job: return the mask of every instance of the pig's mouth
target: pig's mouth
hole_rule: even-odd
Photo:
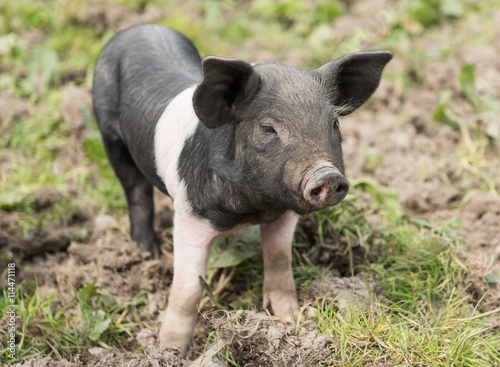
[[[327,207],[336,205],[342,201],[346,196],[349,190],[349,181],[340,172],[337,168],[327,165],[321,165],[309,171],[305,176],[301,184],[303,198],[308,208],[307,212],[311,212],[317,210]]]

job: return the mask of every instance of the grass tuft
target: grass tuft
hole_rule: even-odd
[[[490,324],[483,320],[500,309],[482,314],[464,316],[464,300],[451,295],[446,305],[437,312],[429,313],[427,309],[415,309],[408,311],[398,307],[393,303],[384,304],[376,301],[372,302],[369,310],[351,306],[344,310],[340,310],[333,304],[318,303],[317,307],[318,313],[317,322],[321,332],[332,337],[332,360],[328,361],[329,366],[366,366],[375,361],[389,365],[462,366],[491,366],[500,364],[500,339],[497,334],[489,333]]]
[[[9,360],[7,349],[3,348],[0,354],[0,360],[12,363],[37,356],[53,355],[68,358],[86,348],[97,346],[107,348],[111,345],[123,347],[124,335],[132,335],[131,330],[136,324],[132,322],[123,322],[125,316],[131,309],[141,306],[145,300],[145,293],[140,293],[126,303],[117,303],[109,292],[97,289],[94,283],[83,285],[72,301],[67,301],[58,293],[47,296],[40,296],[36,287],[34,292],[27,291],[22,284],[16,288],[17,342],[16,360]],[[3,297],[0,303],[0,311],[2,315],[7,315],[8,305],[7,291],[3,290]],[[0,331],[0,345],[4,347],[7,342],[7,334],[5,329]]]

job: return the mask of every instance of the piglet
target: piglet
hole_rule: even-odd
[[[93,105],[108,158],[123,187],[128,202],[132,237],[142,249],[158,256],[158,244],[153,227],[153,186],[173,198],[174,211],[174,275],[168,304],[159,336],[160,345],[180,345],[182,357],[186,354],[193,332],[198,304],[203,291],[198,276],[205,277],[207,260],[211,246],[216,239],[231,231],[255,224],[260,224],[264,262],[264,308],[270,304],[275,315],[286,323],[298,316],[299,308],[291,265],[291,246],[294,231],[299,215],[336,205],[345,198],[349,189],[343,162],[339,117],[348,115],[363,104],[377,88],[384,67],[392,57],[391,51],[357,52],[334,60],[315,70],[304,70],[276,62],[253,64],[239,59],[208,56],[202,59],[191,42],[175,30],[156,25],[138,25],[117,33],[103,49],[96,64],[93,86]]]

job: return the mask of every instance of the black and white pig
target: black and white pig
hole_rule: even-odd
[[[384,67],[392,57],[391,51],[357,52],[332,61],[315,70],[305,70],[278,63],[251,64],[243,60],[208,56],[202,60],[192,43],[177,31],[157,25],[138,25],[119,32],[103,49],[96,63],[93,88],[93,105],[109,160],[124,189],[129,207],[132,239],[144,250],[158,256],[158,245],[153,226],[153,186],[172,197],[174,208],[174,276],[168,304],[159,336],[160,345],[179,345],[184,356],[191,340],[202,289],[198,278],[205,275],[210,248],[215,239],[231,231],[254,224],[260,224],[264,261],[264,308],[270,304],[275,315],[285,322],[297,317],[299,309],[291,265],[291,246],[294,231],[299,215],[337,204],[348,194],[349,183],[344,174],[339,117],[349,114],[364,103],[377,88]]]

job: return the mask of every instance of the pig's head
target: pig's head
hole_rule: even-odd
[[[337,204],[345,198],[349,189],[349,183],[345,176],[341,144],[342,138],[339,126],[339,117],[349,114],[359,107],[368,99],[378,86],[383,69],[393,56],[390,51],[353,53],[332,61],[315,70],[304,70],[277,63],[267,63],[252,65],[242,60],[208,57],[202,61],[203,76],[193,95],[194,110],[201,122],[209,129],[222,129],[231,133],[234,161],[239,181],[251,186],[246,192],[252,192],[262,209],[276,207],[302,214]]]

